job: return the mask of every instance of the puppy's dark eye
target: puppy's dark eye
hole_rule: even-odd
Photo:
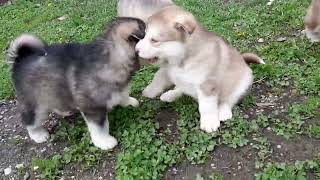
[[[135,34],[131,34],[130,36],[135,39],[137,40],[141,40],[141,38],[140,38],[136,35]]]
[[[132,42],[136,43],[140,41],[141,39],[137,36],[133,34],[131,34],[128,38],[128,42]]]
[[[158,43],[159,41],[154,39],[153,37],[151,40],[152,43]]]

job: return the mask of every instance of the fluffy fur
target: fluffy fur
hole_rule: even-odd
[[[130,17],[134,17],[139,18],[145,21],[153,14],[162,8],[174,4],[172,0],[119,0],[118,3],[117,9],[118,13],[118,16]]]
[[[148,18],[156,12],[163,8],[174,4],[172,0],[118,0],[117,9],[117,15],[120,17],[133,17],[141,19],[145,22],[146,22]],[[140,58],[139,60],[141,65],[145,65],[149,63],[144,59]]]
[[[305,28],[304,32],[311,42],[320,42],[320,0],[312,0],[312,1],[307,11],[304,22],[305,26]]]
[[[92,42],[84,44],[72,43],[47,45],[41,40],[35,36],[26,34],[22,35],[12,42],[8,52],[9,60],[12,64],[12,76],[21,112],[21,118],[26,127],[31,138],[38,143],[46,141],[49,136],[48,131],[40,125],[47,119],[48,112],[55,112],[64,116],[70,115],[75,111],[80,111],[87,124],[94,145],[102,149],[108,149],[112,148],[117,144],[117,140],[109,134],[109,129],[107,117],[107,112],[111,110],[113,106],[120,105],[126,106],[130,105],[137,106],[139,101],[129,96],[128,91],[128,82],[133,74],[139,67],[138,58],[134,48],[139,39],[144,38],[145,25],[143,21],[135,18],[116,18],[106,29],[106,31]]]
[[[200,128],[207,132],[212,132],[217,130],[221,122],[231,118],[232,116],[232,108],[246,91],[252,83],[253,78],[251,69],[246,64],[251,63],[264,64],[263,60],[256,55],[251,53],[246,53],[242,55],[235,49],[229,45],[221,38],[215,34],[206,30],[196,19],[192,14],[177,6],[173,5],[164,8],[150,17],[147,22],[147,27],[145,38],[137,44],[136,49],[140,57],[150,59],[150,62],[159,64],[160,68],[153,80],[143,91],[143,95],[150,98],[154,98],[159,95],[166,89],[175,84],[175,88],[164,93],[160,97],[161,101],[171,102],[184,94],[188,95],[197,100],[199,104],[200,120]]]

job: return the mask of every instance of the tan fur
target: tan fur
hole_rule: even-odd
[[[163,24],[163,26],[168,28],[163,28],[160,39],[161,41],[176,40],[182,41],[185,39],[186,33],[191,35],[197,26],[197,24],[196,20],[192,14],[178,7],[178,6],[173,5],[164,8],[160,11],[148,19],[147,22],[151,26],[154,24]],[[167,11],[167,9],[172,9],[173,8],[176,10],[172,11]]]
[[[178,6],[172,5],[162,9],[150,17],[147,22],[146,37],[137,44],[136,49],[140,56],[144,58],[157,59],[161,69],[156,73],[152,82],[143,90],[143,95],[147,97],[153,98],[160,94],[169,86],[173,84],[175,88],[162,94],[160,97],[161,101],[171,102],[183,94],[189,95],[197,100],[199,104],[200,120],[200,128],[208,133],[217,130],[220,125],[220,121],[224,121],[232,117],[231,109],[250,86],[252,82],[252,72],[247,63],[264,63],[256,54],[247,53],[242,55],[234,48],[229,45],[220,37],[204,28],[191,13]]]
[[[305,27],[311,30],[315,30],[319,25],[320,27],[320,0],[312,0],[312,1],[307,11],[307,13],[305,17]]]
[[[253,63],[256,64],[265,64],[263,60],[258,56],[256,54],[250,53],[246,53],[242,54],[242,56],[248,65],[249,64]]]
[[[177,31],[174,27],[178,22],[187,27],[192,27],[193,30],[190,36],[186,40],[186,44],[189,51],[189,56],[184,60],[184,65],[191,63],[195,66],[205,66],[211,69],[210,74],[208,74],[208,78],[211,76],[217,79],[216,82],[217,90],[219,90],[220,94],[228,96],[232,91],[233,87],[238,83],[238,77],[241,77],[243,72],[246,71],[251,72],[244,59],[238,51],[225,43],[225,41],[214,33],[208,31],[201,25],[197,22],[192,14],[177,6],[171,6],[165,8],[151,17],[148,21],[151,24],[155,24],[165,30],[164,34],[169,31],[171,31],[171,37],[166,37],[177,40],[177,37],[185,37],[184,32]],[[187,19],[185,22],[181,21],[181,19]]]
[[[149,17],[164,7],[169,6],[174,4],[175,3],[171,0],[118,0],[117,7],[117,16],[130,17],[135,17],[141,19],[146,22]],[[141,65],[145,65],[149,63],[145,60],[140,58],[139,60]],[[163,37],[164,40],[167,37]]]
[[[214,79],[209,79],[207,80],[203,83],[200,85],[201,90],[203,91],[205,95],[209,96],[213,94],[217,94],[217,89],[218,89],[216,85],[216,80]]]
[[[305,26],[305,30],[303,32],[310,40],[312,42],[320,42],[320,0],[312,0],[312,1],[307,11],[304,22]]]

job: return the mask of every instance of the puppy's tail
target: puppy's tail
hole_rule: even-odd
[[[256,64],[265,64],[265,63],[260,57],[255,54],[251,53],[246,53],[242,54],[242,56],[243,58],[247,64],[253,64],[251,63]]]
[[[11,64],[18,61],[23,58],[31,55],[36,54],[40,56],[42,56],[46,55],[45,47],[45,43],[40,39],[32,35],[27,34],[23,34],[17,38],[13,41],[12,41],[8,50],[8,63]]]

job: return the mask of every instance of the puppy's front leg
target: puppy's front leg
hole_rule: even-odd
[[[139,102],[136,98],[132,97],[129,96],[129,91],[128,87],[126,88],[125,88],[123,92],[121,94],[122,97],[121,98],[120,104],[123,108],[124,107],[130,106],[137,107],[139,106]]]
[[[125,107],[130,106],[130,105],[134,107],[138,107],[139,106],[139,102],[136,98],[128,96],[127,98],[123,99],[122,103],[121,101],[121,106]]]
[[[85,112],[81,112],[82,115],[85,120],[89,130],[92,141],[95,146],[104,150],[112,149],[113,148],[117,145],[117,141],[114,137],[109,134],[109,122],[108,122],[106,110],[101,110],[97,111],[90,111],[90,113]]]
[[[172,102],[183,95],[183,92],[181,91],[182,90],[176,87],[175,89],[171,90],[168,91],[164,93],[160,96],[160,100],[166,102]]]
[[[139,101],[135,98],[129,96],[129,92],[127,88],[122,94],[122,99],[120,103],[120,105],[124,107],[129,106],[138,107],[139,105]]]
[[[218,129],[220,125],[220,121],[218,115],[218,98],[217,94],[213,91],[208,91],[204,88],[198,88],[197,92],[198,94],[198,98],[200,117],[200,128],[205,131],[209,133],[210,133],[217,130]]]
[[[170,81],[167,73],[168,73],[166,68],[160,68],[156,73],[152,81],[142,92],[143,96],[150,98],[154,98],[160,94],[167,88],[172,85],[172,82]]]

